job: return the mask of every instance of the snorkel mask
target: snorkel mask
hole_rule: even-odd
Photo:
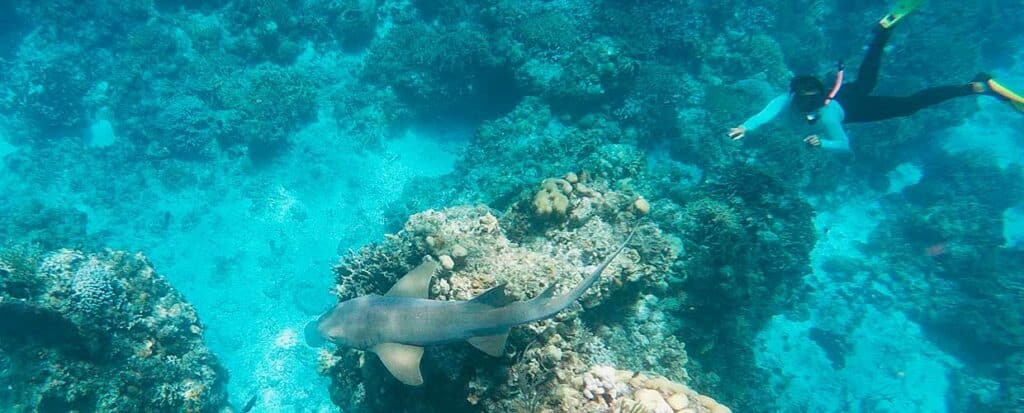
[[[793,98],[793,103],[796,109],[802,113],[809,122],[815,121],[817,117],[817,110],[824,106],[824,100],[821,93],[815,92],[810,92],[803,94],[796,94]]]
[[[838,64],[838,69],[835,81],[833,86],[826,96],[824,93],[824,87],[818,79],[810,76],[800,76],[792,79],[790,88],[793,95],[793,106],[803,114],[806,120],[810,123],[814,123],[818,117],[818,110],[832,102],[838,93],[842,85],[845,66],[841,61]]]

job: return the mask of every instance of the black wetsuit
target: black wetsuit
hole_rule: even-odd
[[[845,113],[844,123],[870,122],[911,115],[924,108],[958,97],[971,95],[975,93],[968,84],[933,87],[922,90],[910,96],[877,96],[871,94],[877,84],[883,49],[891,34],[890,30],[878,28],[861,65],[855,81],[844,84],[835,98],[841,105]]]

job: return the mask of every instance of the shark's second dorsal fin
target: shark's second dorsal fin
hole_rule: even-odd
[[[489,289],[477,296],[471,299],[469,302],[477,304],[482,304],[497,308],[498,307],[502,307],[509,304],[514,301],[513,298],[507,295],[505,289],[505,284],[500,284]]]
[[[467,341],[472,345],[482,351],[492,356],[498,357],[503,354],[509,331],[507,328],[503,333],[489,336],[481,336],[469,338]]]
[[[388,291],[386,295],[391,296],[397,296],[415,298],[428,298],[429,287],[430,281],[438,266],[437,262],[433,261],[426,261],[413,269],[405,275]]]
[[[549,299],[555,296],[557,284],[553,282],[552,284],[535,297],[534,296],[534,300],[543,299]]]
[[[373,350],[378,356],[387,369],[394,377],[406,385],[417,386],[423,384],[423,380],[419,367],[423,352],[423,347],[414,346],[397,343],[382,343],[375,346]]]

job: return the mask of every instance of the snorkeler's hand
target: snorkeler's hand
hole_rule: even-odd
[[[734,128],[730,128],[728,135],[732,140],[739,140],[744,137],[746,132],[746,128],[742,125]]]
[[[804,137],[804,142],[813,147],[819,147],[821,146],[821,142],[818,136],[816,135],[810,135],[805,138]]]

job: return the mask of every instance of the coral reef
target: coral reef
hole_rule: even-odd
[[[580,279],[581,268],[598,263],[633,225],[641,225],[638,245],[631,245],[608,269],[605,276],[581,298],[580,306],[574,305],[553,318],[513,329],[506,356],[494,359],[460,344],[428,349],[423,364],[426,391],[445,399],[431,405],[451,411],[510,411],[530,405],[575,411],[576,405],[565,400],[559,382],[581,376],[595,362],[632,366],[680,380],[686,380],[684,347],[663,327],[664,316],[647,294],[664,289],[664,275],[678,253],[654,226],[636,223],[635,197],[609,189],[606,180],[590,181],[585,185],[577,174],[566,174],[564,179],[548,179],[542,186],[562,194],[567,208],[570,204],[571,225],[548,220],[544,215],[553,212],[534,209],[535,194],[526,190],[500,219],[487,207],[453,207],[438,211],[430,210],[411,216],[403,230],[342,259],[335,271],[338,281],[335,292],[342,300],[365,294],[385,292],[398,278],[428,255],[440,261],[444,269],[432,283],[431,297],[442,300],[467,300],[498,284],[506,285],[506,293],[518,300],[528,299],[553,283],[567,289]],[[333,354],[323,354],[321,370],[332,379],[332,399],[343,408],[388,411],[406,409],[421,390],[407,388],[390,378],[373,356],[341,348]],[[632,341],[640,339],[648,351],[639,360],[626,349],[639,344]],[[393,396],[381,399],[371,395],[386,391]]]
[[[0,406],[15,412],[114,411],[195,412],[219,412],[229,410],[225,388],[227,373],[202,341],[203,327],[192,307],[154,270],[143,256],[113,251],[91,254],[65,249],[48,253],[22,248],[6,250],[0,257],[0,360],[3,364],[0,385]]]
[[[4,255],[0,283],[5,299],[32,303],[8,308],[22,319],[44,320],[81,339],[80,353],[135,339],[132,321],[116,314],[134,310],[136,289],[111,255],[83,254],[56,281],[34,275],[45,260],[37,251],[127,244],[173,261],[182,258],[170,239],[211,242],[184,273],[214,265],[222,282],[238,268],[315,274],[267,264],[300,256],[321,263],[332,253],[388,230],[401,232],[346,257],[337,268],[339,297],[384,291],[400,275],[429,255],[444,267],[433,292],[440,299],[466,299],[501,280],[515,281],[519,299],[593,264],[634,220],[642,217],[642,237],[582,302],[557,319],[516,329],[507,358],[491,359],[459,346],[445,347],[425,361],[443,403],[467,409],[513,410],[530,393],[537,406],[562,407],[551,389],[600,365],[662,374],[726,401],[738,411],[783,411],[800,407],[774,405],[765,372],[751,361],[752,339],[771,316],[803,311],[801,293],[815,236],[809,199],[867,186],[884,193],[892,167],[909,162],[924,163],[924,180],[886,197],[875,235],[859,240],[866,256],[881,263],[838,260],[823,265],[848,300],[876,299],[881,307],[910,315],[940,347],[966,365],[951,374],[956,387],[950,410],[1012,410],[1019,399],[1022,331],[1019,306],[1020,251],[1006,244],[1004,211],[1020,203],[1020,170],[962,158],[944,159],[943,129],[964,122],[979,106],[974,99],[958,99],[901,119],[848,126],[854,158],[837,158],[807,147],[791,129],[767,127],[737,144],[722,134],[785,89],[791,73],[818,75],[829,84],[836,59],[847,61],[852,75],[884,5],[877,2],[715,0],[586,1],[428,0],[45,1],[0,1],[0,144],[18,148],[3,157],[0,239],[31,246]],[[899,25],[884,56],[877,94],[902,95],[927,86],[963,83],[981,69],[1013,72],[1022,8],[1012,0],[979,0],[966,9],[956,2],[932,2]],[[371,358],[341,352],[324,356],[338,405],[398,411],[417,389],[382,394],[395,388]],[[460,154],[454,172],[413,180],[408,153],[427,145]],[[809,338],[841,365],[845,338],[832,335],[843,326],[823,325]],[[844,283],[859,276],[900,298],[865,293]],[[222,255],[227,240],[242,239],[246,252]],[[255,284],[279,298],[285,282],[277,280]],[[474,130],[468,144],[452,143],[450,130]],[[1017,130],[1021,120],[990,114],[1002,128]],[[297,224],[286,228],[247,224],[259,218]],[[97,146],[88,133],[102,128],[109,139]],[[93,404],[85,395],[55,411]],[[3,351],[0,369],[24,355]],[[355,159],[376,154],[387,160],[365,165]],[[988,139],[988,128],[957,135]],[[267,253],[251,241],[271,237]],[[326,230],[316,211],[338,225]],[[296,299],[306,314],[315,300]],[[44,335],[33,340],[50,344],[61,339]],[[637,342],[649,351],[635,357]]]
[[[693,360],[715,366],[709,371],[702,371],[695,366],[691,367],[697,387],[711,389],[717,397],[745,406],[752,405],[765,410],[774,402],[762,392],[743,390],[754,388],[759,376],[768,373],[754,366],[752,349],[747,345],[774,314],[792,311],[801,300],[804,287],[803,276],[810,272],[809,254],[815,243],[812,209],[791,184],[785,182],[770,169],[746,164],[734,164],[716,174],[717,179],[704,182],[671,202],[656,203],[650,217],[668,232],[679,237],[682,253],[668,282],[675,296],[666,297],[664,305],[679,336],[685,338]]]

